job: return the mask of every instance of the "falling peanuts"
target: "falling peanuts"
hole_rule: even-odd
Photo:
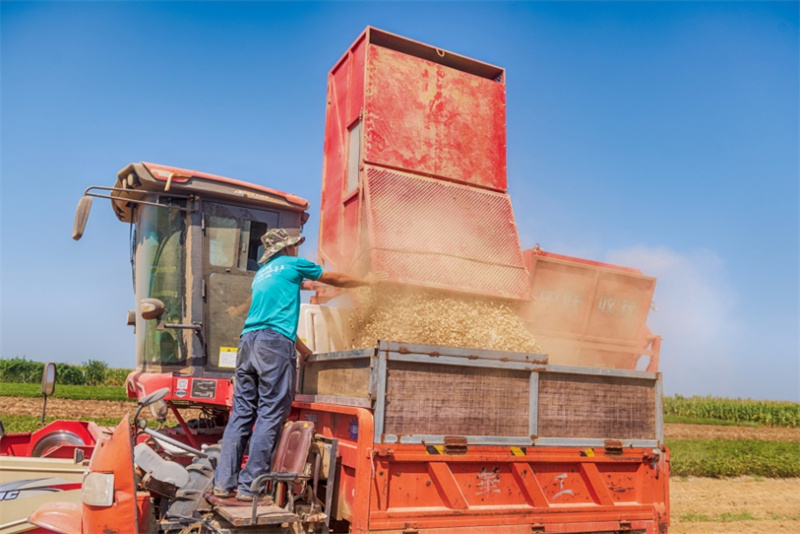
[[[540,348],[519,317],[513,305],[506,300],[485,298],[424,290],[381,287],[377,289],[361,288],[354,292],[355,309],[350,318],[350,325],[352,334],[351,349],[374,347],[377,340],[383,340],[410,343],[524,352],[542,352]]]

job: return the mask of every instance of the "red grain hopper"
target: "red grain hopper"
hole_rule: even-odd
[[[320,259],[327,268],[363,274],[367,269],[388,271],[393,282],[468,293],[515,299],[526,299],[528,279],[506,183],[506,125],[504,69],[368,27],[329,73],[323,171],[319,250]]]

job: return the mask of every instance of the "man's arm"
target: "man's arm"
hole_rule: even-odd
[[[299,365],[305,365],[307,360],[309,356],[314,353],[298,338],[296,340],[296,351],[300,354]]]
[[[247,301],[235,306],[233,305],[229,306],[227,310],[228,314],[232,317],[237,317],[249,311],[250,306],[252,301],[252,297],[248,297]]]
[[[388,274],[384,272],[369,272],[366,277],[362,278],[355,277],[342,273],[331,271],[323,271],[321,276],[316,281],[336,287],[343,288],[351,288],[372,285],[388,280]]]

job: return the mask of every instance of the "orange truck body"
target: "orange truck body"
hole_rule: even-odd
[[[376,350],[313,356],[301,382],[301,390],[314,390],[310,372],[319,379],[326,365],[335,373],[351,355],[348,367],[371,368],[369,392],[365,398],[336,398],[323,394],[299,394],[289,419],[312,420],[318,433],[338,440],[339,468],[333,505],[329,512],[334,519],[348,520],[352,533],[456,534],[476,531],[504,533],[558,532],[567,533],[634,532],[653,534],[666,532],[669,524],[669,452],[663,445],[660,416],[655,414],[660,406],[660,375],[654,373],[551,366],[536,356],[438,347],[435,355],[425,354],[421,346],[381,342]],[[519,382],[509,382],[509,389],[528,381],[530,402],[518,407],[519,419],[531,434],[492,435],[477,428],[464,428],[473,435],[431,435],[435,428],[457,429],[431,411],[417,432],[393,433],[398,424],[397,411],[414,412],[415,403],[435,403],[452,392],[412,392],[412,400],[393,390],[391,381],[401,381],[410,364],[416,373],[460,372],[468,366],[479,366],[479,374],[507,373]],[[585,394],[575,389],[572,406],[548,384],[552,379],[565,386],[569,380],[586,383]],[[602,390],[604,382],[613,382],[622,396],[631,395],[622,402],[592,396],[591,390]],[[578,421],[587,435],[569,434],[557,420],[561,418]],[[627,435],[613,425],[637,416],[652,422],[647,429],[624,423]],[[480,404],[492,405],[492,398],[464,408],[486,418],[486,430],[494,427]],[[615,420],[605,415],[629,406],[630,412]],[[613,421],[611,426],[590,426],[592,417]],[[647,390],[644,403],[633,398]],[[357,363],[364,356],[369,362]]]

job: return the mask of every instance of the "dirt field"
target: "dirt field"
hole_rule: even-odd
[[[698,478],[678,479],[673,477],[670,481],[672,523],[670,534],[746,534],[800,533],[800,479],[756,479],[749,477],[722,480]]]
[[[800,479],[766,479],[746,477],[731,479],[673,478],[670,482],[672,521],[671,534],[743,534],[800,533]],[[780,441],[800,441],[800,429],[672,424],[665,424],[666,438],[699,439],[754,439]],[[61,399],[49,399],[47,409],[48,415],[63,418],[90,418],[95,417],[118,418],[135,409],[134,403],[103,401],[77,401]],[[0,414],[11,414],[39,416],[41,411],[41,399],[0,397]]]
[[[665,424],[665,436],[669,438],[692,439],[750,439],[776,441],[800,441],[800,429],[782,428],[699,425],[679,424]],[[121,418],[126,412],[135,410],[135,403],[120,401],[86,401],[50,398],[47,403],[47,415],[62,418]],[[41,399],[29,398],[0,397],[0,414],[40,416],[41,412]]]
[[[49,398],[47,402],[47,415],[65,419],[76,418],[120,418],[128,411],[134,412],[137,404],[121,401],[90,401]],[[42,401],[40,398],[30,398],[0,397],[0,414],[41,416]]]
[[[132,402],[118,401],[91,401],[50,398],[47,402],[47,416],[65,419],[90,419],[103,418],[120,419],[129,411],[132,417],[136,409],[136,404]],[[26,415],[39,417],[41,415],[42,399],[36,398],[0,397],[0,416],[5,414],[14,415]],[[190,410],[188,415],[182,412],[182,416],[188,420],[196,416],[197,410]],[[167,421],[175,421],[171,413]],[[148,411],[147,418],[151,418]]]
[[[769,441],[789,441],[796,442],[800,441],[800,429],[793,428],[771,427],[720,426],[708,425],[674,424],[665,424],[665,437],[676,439],[707,439],[736,440],[751,439]]]

